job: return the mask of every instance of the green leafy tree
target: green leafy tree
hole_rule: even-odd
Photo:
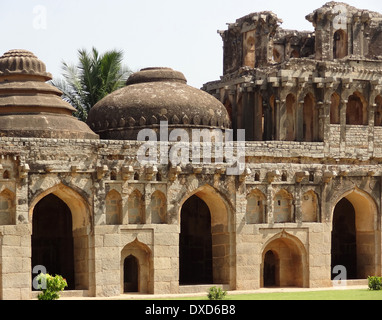
[[[129,68],[122,66],[123,56],[123,51],[112,50],[100,55],[96,49],[92,48],[91,53],[84,49],[78,51],[78,56],[79,60],[77,65],[68,64],[64,61],[62,66],[63,74],[63,79],[55,80],[51,83],[63,92],[63,99],[75,107],[77,111],[73,115],[85,122],[90,110],[96,103],[109,94],[118,89],[122,88],[131,72]]]

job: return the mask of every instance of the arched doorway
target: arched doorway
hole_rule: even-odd
[[[261,272],[261,287],[307,287],[308,283],[307,274],[308,267],[307,264],[306,251],[302,243],[296,238],[285,233],[281,233],[268,243],[263,250]]]
[[[356,188],[343,197],[336,205],[333,211],[333,215],[331,263],[332,270],[336,265],[341,265],[346,267],[348,279],[365,279],[372,274],[379,274],[380,272],[377,267],[376,262],[379,258],[376,239],[377,229],[376,223],[377,207],[374,200],[366,193]]]
[[[74,270],[74,252],[72,226],[72,213],[68,206],[59,198],[53,194],[49,194],[37,203],[33,210],[32,251],[32,268],[37,265],[41,265],[45,267],[48,273],[52,275],[62,275],[67,281],[69,290],[75,289]]]
[[[356,235],[355,214],[355,210],[350,201],[344,198],[337,205],[334,211],[332,237],[332,253],[331,258],[332,272],[334,267],[340,265],[345,266],[347,273],[347,279],[357,279],[357,252]],[[332,274],[332,280],[333,278],[338,274]]]
[[[213,284],[212,259],[212,244],[211,221],[211,216],[209,208],[206,203],[197,196],[195,194],[185,202],[181,211],[181,227],[179,251],[180,266],[179,267],[179,281],[180,285]]]
[[[120,269],[120,280],[121,286],[120,291],[124,293],[133,292],[137,292],[146,294],[150,294],[154,293],[154,284],[153,286],[154,275],[153,258],[151,249],[145,244],[136,239],[124,247],[121,252]]]
[[[131,292],[139,292],[139,285],[138,281],[139,277],[139,264],[138,260],[135,256],[131,255],[124,259],[124,293]]]

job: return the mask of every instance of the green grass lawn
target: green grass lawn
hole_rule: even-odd
[[[232,294],[228,294],[226,300],[382,300],[382,291],[370,291],[366,289],[359,290],[335,290],[325,291],[299,292],[277,293],[266,293],[246,294],[236,295]],[[207,300],[207,297],[194,297],[190,298],[186,298],[176,299],[177,300]]]
[[[262,294],[240,295],[237,296],[233,295],[227,297],[227,300],[293,300],[382,300],[382,291],[356,290],[346,290],[334,291],[333,290],[329,291],[299,292],[289,293],[266,293]]]

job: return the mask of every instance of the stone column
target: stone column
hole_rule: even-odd
[[[325,98],[323,106],[320,109],[320,122],[321,124],[319,130],[319,139],[324,142],[324,150],[325,154],[329,154],[330,150],[330,115],[331,101],[329,98]]]
[[[244,122],[243,122],[245,106],[247,104],[246,99],[247,101],[247,96],[245,92],[245,90],[243,86],[242,85],[239,89],[242,96],[241,103],[238,103],[237,106],[237,129],[243,129],[244,127]]]
[[[296,223],[301,224],[302,222],[302,210],[301,206],[302,202],[301,197],[302,196],[301,193],[302,192],[301,183],[296,183],[295,187],[295,191],[294,202],[295,202],[294,207],[295,213],[294,217],[294,221],[292,219],[292,222],[296,222]]]
[[[298,102],[298,106],[296,112],[296,131],[295,135],[296,137],[296,141],[305,141],[304,132],[304,117],[303,113],[304,109],[304,100],[301,100]]]
[[[238,122],[237,115],[237,95],[236,90],[234,87],[233,89],[229,89],[229,98],[232,108],[232,128],[234,131],[234,138],[236,142],[236,134],[238,127],[237,120]]]
[[[272,184],[268,184],[267,187],[266,192],[267,190],[267,206],[266,204],[267,209],[266,216],[266,220],[265,222],[269,224],[274,224],[274,190]]]
[[[252,84],[245,84],[244,95],[245,99],[243,99],[244,105],[243,124],[244,122],[246,133],[246,140],[249,141],[253,141],[255,137],[254,134],[255,130],[254,125],[254,88],[250,85]]]
[[[346,117],[347,107],[348,100],[341,99],[340,108],[340,151],[341,153],[345,152],[346,146],[346,129],[347,121]]]
[[[286,116],[286,98],[284,98],[284,99],[276,101],[277,107],[277,115],[276,134],[276,140],[283,141],[287,140],[286,139],[286,130],[285,126]]]
[[[254,140],[257,141],[262,141],[263,139],[263,100],[262,96],[259,91],[256,91],[255,95],[254,112],[254,129],[255,127],[254,134]]]
[[[144,196],[145,202],[144,200],[145,206],[145,212],[146,224],[152,224],[151,203],[152,187],[150,183],[146,183],[145,186],[145,192]]]
[[[369,97],[368,112],[368,151],[369,157],[373,157],[374,153],[374,138],[375,118],[375,111],[377,104],[376,106],[375,100],[378,95],[378,91],[374,89],[375,90],[371,90]]]

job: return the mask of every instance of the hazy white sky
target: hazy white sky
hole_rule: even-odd
[[[222,73],[223,64],[222,41],[216,30],[227,30],[226,23],[234,22],[239,18],[252,12],[268,10],[277,14],[284,22],[282,27],[288,29],[313,30],[312,25],[304,17],[325,4],[325,0],[290,1],[280,0],[187,0],[40,0],[0,0],[0,16],[1,26],[0,55],[11,49],[25,49],[34,52],[47,66],[48,71],[56,78],[61,76],[61,61],[72,63],[77,62],[77,50],[81,48],[91,49],[94,45],[100,52],[112,49],[124,50],[125,56],[124,63],[134,70],[149,67],[170,67],[184,73],[190,85],[199,88],[206,82],[218,80]],[[378,0],[350,0],[346,3],[359,8],[382,12],[382,2]]]

